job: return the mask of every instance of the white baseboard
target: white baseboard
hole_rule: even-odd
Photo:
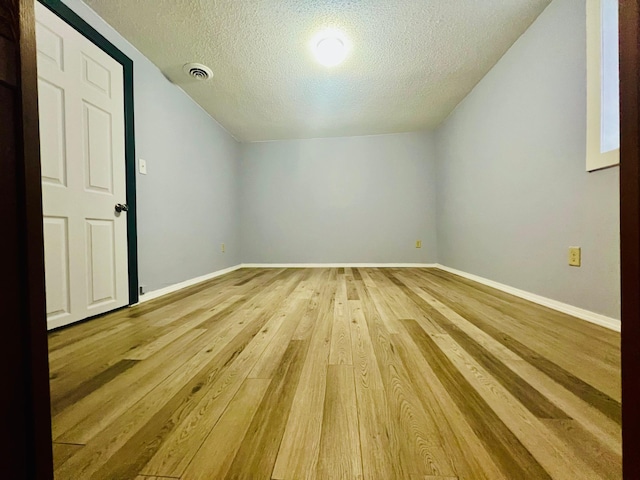
[[[288,264],[241,264],[242,268],[336,268],[345,267],[368,268],[432,268],[437,266],[437,264],[411,263],[292,263]]]
[[[435,267],[448,272],[488,286],[527,300],[567,314],[589,322],[612,330],[617,332],[621,332],[621,321],[617,319],[609,317],[545,297],[522,290],[472,274],[441,265],[437,263]]]
[[[182,289],[220,276],[242,268],[241,264],[220,270],[198,277],[188,280],[156,290],[147,293],[140,296],[138,303],[143,303]]]

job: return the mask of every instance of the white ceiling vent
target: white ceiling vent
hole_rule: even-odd
[[[183,69],[186,74],[195,79],[200,80],[206,80],[210,79],[213,75],[212,70],[208,67],[204,65],[197,63],[189,63],[184,65]]]

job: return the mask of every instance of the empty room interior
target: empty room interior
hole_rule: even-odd
[[[56,479],[233,479],[498,480],[622,478],[620,345],[620,284],[618,2],[610,0],[216,0],[37,0],[36,23],[47,316],[54,469]]]

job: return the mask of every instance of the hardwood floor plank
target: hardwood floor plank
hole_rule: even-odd
[[[501,387],[487,371],[476,363],[460,348],[450,338],[438,337],[434,341],[446,352],[448,357],[453,360],[457,367],[497,414],[501,419],[553,478],[570,480],[578,477],[586,479],[593,479],[598,478],[597,474],[584,462],[572,452],[570,448],[549,429],[545,427],[543,421],[534,416],[505,389]]]
[[[114,421],[176,370],[189,358],[195,353],[189,350],[195,345],[199,347],[198,339],[205,331],[198,330],[181,337],[162,353],[143,362],[139,362],[104,386],[95,390],[53,418],[53,439],[60,441],[74,443],[86,443],[98,433]],[[106,401],[112,398],[118,401]]]
[[[48,332],[48,345],[50,353],[66,346],[72,345],[77,342],[114,327],[123,322],[130,320],[131,308],[124,308],[95,318],[90,321],[78,323]]]
[[[210,374],[214,381],[200,392],[197,404],[191,401],[188,409],[177,411],[167,422],[171,427],[164,440],[145,467],[139,472],[150,475],[157,474],[169,476],[181,476],[193,457],[247,377],[267,346],[271,342],[283,321],[279,312],[266,308],[266,302],[263,307],[253,311],[254,321],[248,322],[240,341],[240,346],[235,349],[235,353],[219,367],[220,373]],[[277,305],[293,291],[299,275],[295,273],[286,280],[281,291],[271,291],[272,300]]]
[[[427,294],[418,294],[406,284],[400,280],[398,284],[405,294],[435,322],[455,341],[482,366],[486,369],[513,395],[535,415],[540,418],[569,419],[568,415],[550,401],[491,353],[485,349],[451,321],[450,318],[454,312],[443,304]]]
[[[140,475],[136,477],[135,476],[135,480],[176,480],[177,477],[171,477],[151,476]]]
[[[411,318],[411,312],[403,295],[400,289],[395,288],[393,281],[387,276],[388,268],[373,268],[371,269],[366,269],[366,275],[369,276],[379,289],[384,296],[388,299],[391,306],[399,308],[396,312],[398,318],[407,319]],[[405,330],[400,325],[401,331]]]
[[[363,281],[356,281],[363,314],[384,386],[387,402],[391,411],[396,412],[393,416],[397,433],[398,446],[402,462],[409,474],[440,475],[451,475],[455,473],[449,461],[449,457],[438,438],[439,432],[437,425],[439,419],[430,417],[424,409],[412,386],[404,365],[377,310]],[[405,472],[398,472],[403,477]],[[355,274],[360,269],[354,269]]]
[[[56,349],[52,349],[49,354],[49,360],[54,363],[66,365],[69,362],[64,357],[75,358],[84,352],[93,351],[97,345],[102,343],[113,342],[115,336],[121,335],[122,331],[127,329],[134,324],[130,321],[124,321],[118,324],[97,332],[96,334],[79,339],[72,343],[60,347]]]
[[[148,473],[145,466],[158,452],[179,426],[184,418],[190,415],[216,382],[233,368],[233,362],[249,345],[260,328],[260,324],[250,324],[221,349],[215,350],[206,345],[191,360],[178,370],[176,374],[157,388],[164,388],[164,403],[147,417],[135,433],[127,438],[112,456],[114,460],[104,464],[95,476],[99,478],[128,478],[136,473]],[[186,462],[197,452],[197,447],[185,452],[182,460]],[[173,472],[162,473],[166,476],[181,476]],[[135,408],[148,401],[146,397]]]
[[[291,341],[256,413],[226,476],[228,480],[249,478],[260,479],[270,479],[289,415],[309,344],[308,341]]]
[[[344,365],[329,365],[328,369],[323,421],[317,474],[317,479],[361,479],[363,474],[356,400],[354,375],[352,366]]]
[[[144,454],[144,451],[123,448],[135,435],[141,435],[141,431],[165,405],[168,399],[172,398],[179,392],[185,381],[191,378],[202,367],[201,358],[205,355],[207,347],[205,346],[199,351],[193,352],[189,361],[176,370],[152,390],[152,394],[146,396],[121,415],[109,422],[105,427],[89,440],[83,450],[73,457],[55,472],[62,478],[81,478],[85,479],[116,478],[129,478],[135,476],[139,471],[132,459]],[[153,437],[147,440],[155,441]]]
[[[51,411],[53,416],[87,396],[96,390],[102,387],[124,372],[138,363],[138,361],[126,359],[116,363],[96,376],[80,384],[74,389],[67,390],[64,395],[58,396],[51,401]]]
[[[237,301],[228,305],[228,307],[220,310],[213,315],[210,318],[199,325],[202,328],[217,328],[218,324],[223,322],[242,311],[252,311],[252,309],[260,308],[265,298],[270,298],[273,292],[269,287],[281,281],[285,281],[293,275],[292,271],[281,270],[264,282],[254,286],[249,290]]]
[[[454,477],[450,476],[445,477],[441,476],[436,476],[424,475],[426,476],[418,475],[411,475],[411,480],[458,480],[457,476]]]
[[[247,275],[252,275],[256,274],[246,269],[241,269],[223,276],[217,277],[211,280],[205,281],[158,298],[138,305],[132,311],[132,317],[136,318],[157,310],[162,307],[184,301],[185,300],[204,291],[221,286],[227,285],[231,285],[241,278],[246,278]]]
[[[247,277],[237,283],[235,283],[235,286],[242,286],[258,278],[263,275],[267,274],[269,272],[266,270],[261,270],[252,275]]]
[[[170,325],[170,330],[166,333],[170,333],[174,328],[190,322],[194,318],[202,318],[200,317],[209,318],[212,314],[210,306],[212,306],[214,302],[207,302],[201,307],[196,308],[191,312],[184,314],[180,310],[173,315],[168,315],[155,321],[152,321],[151,326],[158,328],[166,327]],[[145,348],[141,346],[137,349]],[[148,344],[144,346],[148,348]],[[154,341],[157,342],[159,338]],[[136,353],[134,352],[129,354]]]
[[[241,447],[243,439],[266,392],[272,380],[264,379],[246,379],[229,406],[202,445],[181,478],[185,480],[200,480],[221,479],[225,477],[238,451]],[[220,441],[223,437],[226,441]]]
[[[551,419],[544,420],[544,424],[560,438],[566,442],[574,453],[577,456],[588,465],[603,478],[614,480],[615,479],[622,479],[622,457],[619,453],[615,453],[599,442],[597,438],[584,429],[579,423],[574,420],[556,420]]]
[[[97,376],[120,361],[128,351],[141,343],[141,338],[153,337],[153,331],[146,326],[130,326],[120,332],[109,341],[105,340],[96,344],[90,349],[71,355],[67,355],[58,361],[52,362],[50,369],[50,387],[52,394],[52,400],[56,400],[59,392],[65,392],[72,389],[89,378]]]
[[[131,351],[124,358],[128,360],[135,360],[139,361],[148,359],[152,355],[158,352],[185,334],[196,328],[205,320],[210,316],[206,310],[198,310],[189,314],[188,321],[179,326],[173,328],[152,342]]]
[[[351,275],[345,275],[346,286],[347,290],[347,300],[358,300],[359,298],[357,289],[355,283],[354,277]],[[353,272],[357,271],[357,269],[353,268],[352,271]]]
[[[54,468],[59,468],[68,460],[79,451],[84,447],[84,445],[53,442],[53,452]]]
[[[490,373],[478,364],[456,343],[449,337],[445,335],[435,335],[429,336],[423,328],[423,338],[429,338],[455,367],[468,383],[482,398],[543,468],[554,478],[569,480],[575,478],[598,478],[594,471],[578,458],[565,443],[560,440],[507,391],[497,383]]]
[[[518,340],[531,340],[530,347],[536,349],[541,348],[550,355],[550,359],[570,370],[575,366],[580,367],[573,373],[579,376],[590,373],[582,364],[573,365],[566,361],[572,359],[559,352],[554,352],[558,344],[566,338],[571,338],[585,347],[585,351],[577,352],[575,356],[580,359],[585,358],[585,352],[597,352],[598,359],[591,359],[598,372],[605,364],[615,368],[620,368],[620,357],[619,353],[620,341],[618,333],[598,325],[593,324],[549,308],[473,282],[469,284],[462,278],[437,269],[430,269],[419,274],[422,281],[445,287],[454,295],[463,293],[471,304],[479,305],[483,311],[491,312],[498,320],[497,325],[504,325],[503,318],[512,328],[512,333],[523,332],[523,337]],[[533,331],[534,335],[529,337],[524,333]],[[615,389],[619,391],[619,378]],[[593,384],[599,388],[605,385]]]
[[[457,284],[477,294],[470,297],[475,298],[482,298],[487,305],[497,309],[506,314],[514,314],[514,320],[519,324],[525,325],[531,323],[537,329],[543,329],[556,335],[574,337],[580,342],[585,341],[590,343],[592,348],[601,343],[614,348],[608,351],[612,353],[621,346],[618,333],[604,327],[575,318],[563,313],[464,278],[436,268],[415,270],[426,278],[436,277],[439,283],[450,286]],[[521,315],[528,319],[525,323],[520,321]],[[619,366],[619,355],[617,355],[618,360],[616,364]]]
[[[330,353],[329,360],[329,365],[352,365],[352,356],[347,297],[346,283],[343,281],[339,281],[337,287],[334,312]]]
[[[372,478],[399,479],[408,477],[408,466],[398,461],[401,457],[398,435],[393,417],[388,404],[382,376],[379,369],[367,324],[363,314],[361,302],[357,300],[353,300],[348,302],[351,320],[351,333],[357,402],[364,478]]]
[[[280,313],[283,317],[283,322],[270,345],[264,352],[259,359],[249,375],[249,378],[272,378],[280,363],[283,356],[291,341],[293,336],[296,331],[311,298],[308,291],[309,284],[302,281],[300,283],[284,302],[280,309]]]
[[[265,350],[256,363],[249,375],[248,378],[258,378],[269,379],[273,378],[292,339],[294,333],[298,325],[303,312],[308,302],[306,299],[292,298],[282,310],[281,308],[282,323],[268,349]]]
[[[441,327],[446,325],[447,333],[482,366],[487,370],[516,398],[531,412],[539,418],[560,419],[569,419],[568,415],[550,401],[528,383],[489,352],[484,349],[454,325],[440,323]]]
[[[621,406],[619,402],[594,387],[530,348],[512,336],[505,333],[494,326],[486,319],[474,311],[459,303],[451,303],[449,307],[498,341],[561,385],[619,424],[621,423]],[[421,287],[439,301],[443,301],[442,294],[432,288]]]
[[[523,478],[550,479],[551,477],[487,403],[483,397],[474,389],[462,374],[418,323],[412,319],[403,323],[412,339],[420,349],[423,356],[434,370],[454,401],[465,414],[476,435],[482,440],[494,459],[502,468],[505,475],[509,478]]]
[[[432,418],[437,419],[438,434],[436,438],[446,450],[457,474],[463,479],[486,480],[510,480],[509,476],[504,474],[486,447],[467,420],[468,414],[457,405],[430,365],[422,355],[418,347],[407,334],[393,334],[392,338],[400,356],[407,369],[412,385],[421,401],[424,409]]]
[[[130,479],[230,478],[283,480],[349,478],[365,480],[389,479],[474,480],[621,478],[621,427],[615,410],[619,410],[619,335],[434,268],[341,268],[243,269],[130,308],[49,334],[53,428],[57,441],[83,445],[55,445],[56,478],[101,479]]]
[[[316,322],[320,314],[319,309],[330,297],[335,296],[336,269],[323,269],[316,273],[315,279],[317,283],[312,292],[311,297],[306,310],[293,336],[292,340],[305,340],[309,338],[314,330]]]
[[[232,291],[218,292],[215,290],[208,289],[189,299],[187,309],[182,303],[176,303],[168,305],[158,310],[136,317],[136,323],[143,322],[151,327],[155,327],[158,332],[166,333],[175,327],[189,320],[194,316],[208,312],[210,317],[212,308],[222,303],[229,297],[233,296]],[[142,344],[138,347],[144,346],[145,343],[151,343],[155,338],[150,341]]]
[[[392,299],[388,297],[388,292],[386,287],[381,285],[374,280],[371,271],[363,270],[362,275],[364,283],[367,289],[371,294],[372,299],[376,309],[379,313],[382,320],[387,330],[391,334],[398,334],[402,330],[398,318],[412,318],[408,312],[396,306],[391,306]]]
[[[165,318],[178,310],[178,317],[185,314],[185,305],[180,303],[180,298],[185,298],[190,308],[200,302],[202,297],[209,298],[209,294],[225,296],[229,285],[233,285],[234,279],[253,273],[248,270],[238,270],[224,276],[213,279],[152,301],[121,309],[112,313],[84,322],[51,332],[49,336],[49,350],[51,354],[60,348],[69,345],[74,345],[77,341],[82,341],[110,327],[116,327],[124,321],[131,321],[135,325],[141,323],[137,320],[142,317],[149,319],[157,317],[160,319]],[[195,297],[183,295],[191,288],[197,288]],[[118,344],[114,342],[111,347]]]
[[[505,293],[492,289],[495,294],[490,294],[481,289],[479,283],[477,288],[470,287],[460,281],[453,275],[442,277],[437,269],[433,269],[421,276],[422,287],[435,289],[450,302],[461,303],[459,306],[470,310],[501,331],[517,340],[558,366],[619,402],[620,398],[620,376],[616,374],[620,369],[619,344],[611,344],[612,338],[620,338],[617,333]],[[567,339],[581,348],[567,356],[565,347]],[[438,297],[444,303],[448,302]]]
[[[314,479],[319,453],[327,372],[331,340],[332,318],[335,307],[336,278],[335,269],[332,270],[321,288],[315,307],[304,315],[311,320],[308,325],[312,332],[301,332],[304,338],[310,338],[310,343],[298,386],[271,477],[276,480],[295,478]]]
[[[465,332],[470,337],[511,369],[528,383],[580,424],[602,442],[606,447],[619,454],[621,450],[621,429],[619,425],[581,399],[562,387],[542,372],[507,348],[492,337],[422,290],[414,290],[425,300],[431,304],[438,307],[440,312],[459,329]]]
[[[111,367],[121,359],[133,355],[133,352],[142,349],[147,345],[152,344],[164,335],[171,332],[175,326],[179,325],[190,319],[201,307],[206,310],[214,297],[224,297],[224,295],[217,295],[207,291],[200,293],[196,298],[190,297],[187,307],[178,305],[169,305],[127,322],[127,328],[118,332],[118,336],[111,340],[107,339],[91,347],[67,356],[52,362],[51,377],[51,387],[52,393],[69,389],[88,377],[92,377]],[[137,306],[127,310],[133,311]]]

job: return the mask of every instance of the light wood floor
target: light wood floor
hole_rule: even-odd
[[[332,269],[244,269],[156,300],[51,334],[49,339],[55,463],[57,479],[336,479],[407,480],[466,479],[621,479],[621,431],[619,334],[435,269]]]

